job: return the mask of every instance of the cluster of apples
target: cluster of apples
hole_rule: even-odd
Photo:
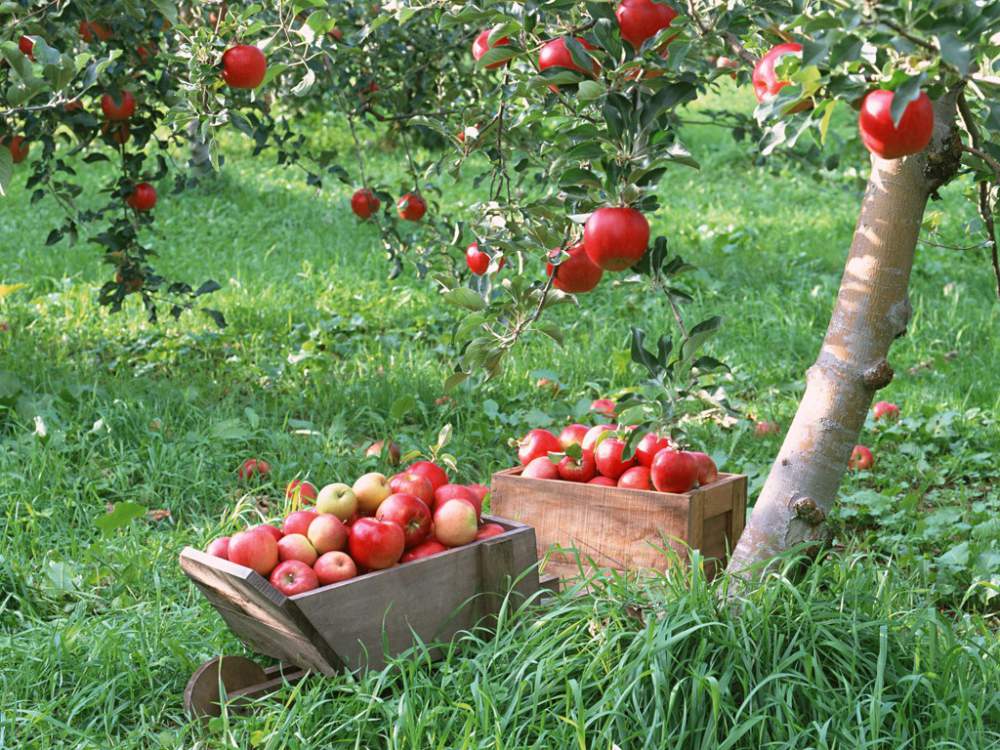
[[[361,220],[366,220],[376,213],[381,205],[381,201],[370,188],[364,187],[357,190],[351,198],[351,209]],[[427,207],[426,202],[418,192],[407,192],[397,202],[397,211],[400,218],[407,221],[420,221],[426,213]]]
[[[529,431],[518,443],[518,459],[524,467],[521,476],[535,479],[558,480],[632,489],[680,493],[715,482],[718,478],[718,470],[712,458],[703,452],[679,450],[668,438],[652,433],[645,434],[636,445],[634,455],[625,459],[627,433],[636,428],[605,424],[590,427],[580,424],[573,424],[564,428],[558,437],[548,430],[536,429]]]
[[[288,513],[280,527],[269,524],[258,525],[229,537],[214,539],[205,552],[252,569],[269,579],[272,585],[288,597],[357,576],[361,572],[375,571],[438,554],[446,550],[503,533],[506,529],[495,523],[481,524],[481,507],[489,489],[482,485],[453,485],[444,469],[431,461],[419,461],[390,478],[376,471],[361,476],[351,485],[335,482],[319,489],[309,481],[296,479],[287,484],[286,497],[296,507],[313,506]],[[270,473],[268,462],[253,458],[245,460],[238,472],[242,480]]]

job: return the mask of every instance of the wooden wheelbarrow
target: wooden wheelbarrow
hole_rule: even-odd
[[[538,581],[535,529],[506,519],[484,516],[484,520],[504,526],[505,533],[430,557],[367,574],[287,598],[255,571],[189,547],[180,556],[181,566],[240,639],[252,650],[279,660],[279,664],[266,669],[239,655],[216,657],[202,664],[189,680],[184,696],[185,708],[193,716],[218,716],[223,696],[233,705],[271,693],[312,673],[333,675],[342,671],[382,667],[390,656],[400,653],[418,642],[445,643],[460,631],[487,624],[509,590],[527,598],[543,587],[558,585],[558,580]]]

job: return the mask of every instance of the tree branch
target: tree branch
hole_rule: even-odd
[[[996,284],[997,296],[1000,300],[1000,249],[997,242],[993,210],[989,200],[993,184],[988,180],[981,180],[979,184],[979,193],[978,200],[980,216],[983,220],[988,242]],[[994,159],[983,151],[981,135],[975,121],[975,117],[962,92],[957,99],[958,110],[963,124],[972,142],[972,146],[962,144],[962,150],[973,154],[980,158],[992,168],[999,181],[1000,179],[1000,164]]]

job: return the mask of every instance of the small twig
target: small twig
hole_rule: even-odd
[[[997,296],[1000,300],[1000,249],[998,249],[993,211],[990,201],[990,195],[993,185],[989,180],[980,180],[979,185],[979,211],[985,227],[996,284]],[[972,142],[972,147],[963,144],[962,149],[973,153],[990,165],[1000,180],[1000,170],[994,159],[982,151],[981,136],[973,114],[963,94],[959,93],[957,104],[960,116]]]
[[[974,146],[962,144],[961,149],[963,151],[974,155],[984,161],[993,171],[1000,181],[1000,162],[999,162],[983,150]]]
[[[669,292],[665,289],[665,294],[668,300],[674,318],[680,330],[682,335],[685,340],[689,339],[689,334],[685,325],[679,309]]]
[[[363,186],[368,188],[368,183],[365,170],[365,166],[363,152],[357,135],[353,116],[349,113],[347,119],[348,119],[349,127],[352,137],[357,158]]]
[[[971,246],[960,246],[934,242],[929,240],[921,239],[918,241],[926,245],[939,248],[961,252],[965,252],[973,250],[981,249],[989,245],[988,240]]]
[[[878,25],[882,25],[894,31],[902,37],[922,48],[936,54],[940,53],[939,49],[934,44],[912,34],[895,22],[876,18],[873,22]]]

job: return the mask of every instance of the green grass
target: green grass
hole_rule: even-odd
[[[230,321],[221,333],[197,316],[149,327],[137,302],[113,317],[95,304],[96,289],[110,275],[90,246],[41,246],[59,217],[49,201],[32,206],[18,184],[0,207],[1,282],[29,284],[0,305],[11,330],[0,335],[0,664],[0,747],[521,748],[980,748],[1000,746],[1000,671],[995,592],[986,582],[1000,570],[1000,495],[996,492],[1000,353],[992,342],[1000,317],[983,255],[921,246],[912,291],[914,324],[892,352],[897,378],[883,395],[903,406],[903,423],[870,429],[863,440],[877,449],[877,471],[848,479],[836,550],[803,574],[776,576],[749,594],[739,614],[723,608],[698,576],[677,578],[641,589],[615,581],[596,597],[564,597],[545,609],[506,613],[499,637],[487,643],[471,633],[434,666],[419,651],[360,678],[312,679],[247,717],[230,716],[205,728],[186,723],[179,702],[185,680],[203,659],[243,649],[177,568],[177,553],[259,516],[291,477],[305,473],[322,482],[351,477],[376,464],[358,451],[370,439],[391,433],[408,450],[429,450],[443,424],[452,423],[461,481],[481,481],[513,460],[504,440],[531,427],[561,424],[592,398],[632,385],[639,376],[624,348],[630,323],[656,333],[669,330],[669,312],[640,285],[609,278],[577,308],[557,311],[568,332],[564,350],[532,342],[517,351],[501,379],[440,404],[457,314],[439,304],[432,286],[407,274],[391,282],[373,230],[350,216],[347,187],[307,190],[295,173],[252,160],[235,144],[222,177],[180,195],[163,195],[156,220],[161,270],[195,283],[212,276],[224,285],[211,301]],[[653,229],[700,269],[689,278],[692,318],[718,312],[726,324],[709,348],[733,368],[728,395],[746,414],[788,424],[826,325],[861,198],[853,170],[865,173],[861,153],[849,152],[840,170],[822,177],[778,163],[759,166],[718,128],[690,128],[691,149],[704,168],[668,174]],[[732,428],[698,427],[693,437],[732,471],[745,471],[757,488],[779,439],[754,440],[747,420]],[[971,214],[960,182],[942,191],[940,241],[965,246]],[[105,538],[94,524],[109,504],[127,502],[171,512],[166,520],[139,519]],[[249,493],[235,482],[235,466],[248,455],[261,455],[275,466],[274,481]],[[551,371],[564,386],[557,399],[533,388],[539,370]],[[390,153],[376,158],[390,182],[398,176],[398,161]],[[449,186],[444,201],[468,201],[468,186]]]

